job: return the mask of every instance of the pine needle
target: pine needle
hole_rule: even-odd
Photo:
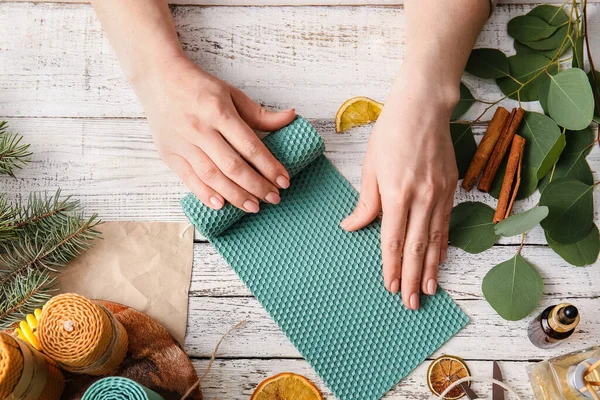
[[[0,123],[0,174],[5,174],[14,177],[14,169],[20,169],[31,161],[30,157],[32,153],[28,151],[29,147],[29,144],[21,144],[22,136],[17,133],[6,133],[7,123],[4,121]]]
[[[37,308],[41,308],[52,296],[56,282],[50,275],[48,271],[28,270],[26,275],[20,277],[9,284],[2,286],[0,292],[2,296],[0,300],[0,329],[10,329],[13,324],[25,318],[26,315],[33,312]]]

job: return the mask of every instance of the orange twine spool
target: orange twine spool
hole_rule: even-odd
[[[53,298],[44,305],[38,327],[38,338],[44,353],[56,361],[61,368],[71,372],[92,375],[107,375],[115,371],[122,362],[126,355],[128,346],[128,338],[126,330],[105,307],[77,294],[61,294]]]
[[[51,360],[24,342],[14,338],[5,333],[0,333],[0,399],[49,400],[59,400],[64,388],[64,376],[56,364]]]

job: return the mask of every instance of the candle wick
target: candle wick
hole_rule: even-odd
[[[73,321],[69,320],[63,322],[63,328],[68,332],[72,332],[74,328],[74,324]]]

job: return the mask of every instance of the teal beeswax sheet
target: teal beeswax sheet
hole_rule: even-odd
[[[467,324],[468,318],[441,288],[435,296],[422,296],[419,311],[408,310],[402,303],[400,294],[393,295],[385,290],[381,273],[380,224],[374,223],[359,232],[347,233],[339,227],[339,222],[353,210],[359,195],[323,155],[324,146],[321,138],[306,120],[298,117],[292,124],[268,136],[265,140],[266,145],[288,170],[292,176],[290,188],[281,192],[281,201],[279,205],[262,204],[259,214],[247,214],[230,206],[218,211],[205,207],[191,193],[182,200],[184,211],[196,228],[207,237],[339,400],[377,400],[458,331]]]

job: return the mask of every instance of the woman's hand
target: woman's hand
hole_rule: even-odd
[[[195,65],[184,55],[160,64],[141,79],[132,83],[145,109],[155,144],[162,159],[180,178],[191,191],[206,205],[214,209],[222,208],[225,200],[247,212],[258,213],[260,200],[275,204],[280,201],[279,190],[289,187],[289,175],[252,130],[271,131],[276,130],[290,123],[295,117],[294,110],[275,112],[268,111],[255,103],[241,91],[205,72]]]
[[[419,291],[431,295],[436,294],[438,264],[446,259],[448,243],[448,227],[458,176],[453,146],[449,131],[449,121],[451,112],[458,97],[458,87],[445,90],[433,79],[428,79],[420,73],[409,73],[405,67],[399,77],[372,132],[363,166],[362,188],[358,204],[354,212],[340,224],[346,231],[354,231],[362,228],[371,222],[383,210],[381,237],[384,282],[386,289],[395,294],[400,288],[405,306],[415,310],[419,308]]]

